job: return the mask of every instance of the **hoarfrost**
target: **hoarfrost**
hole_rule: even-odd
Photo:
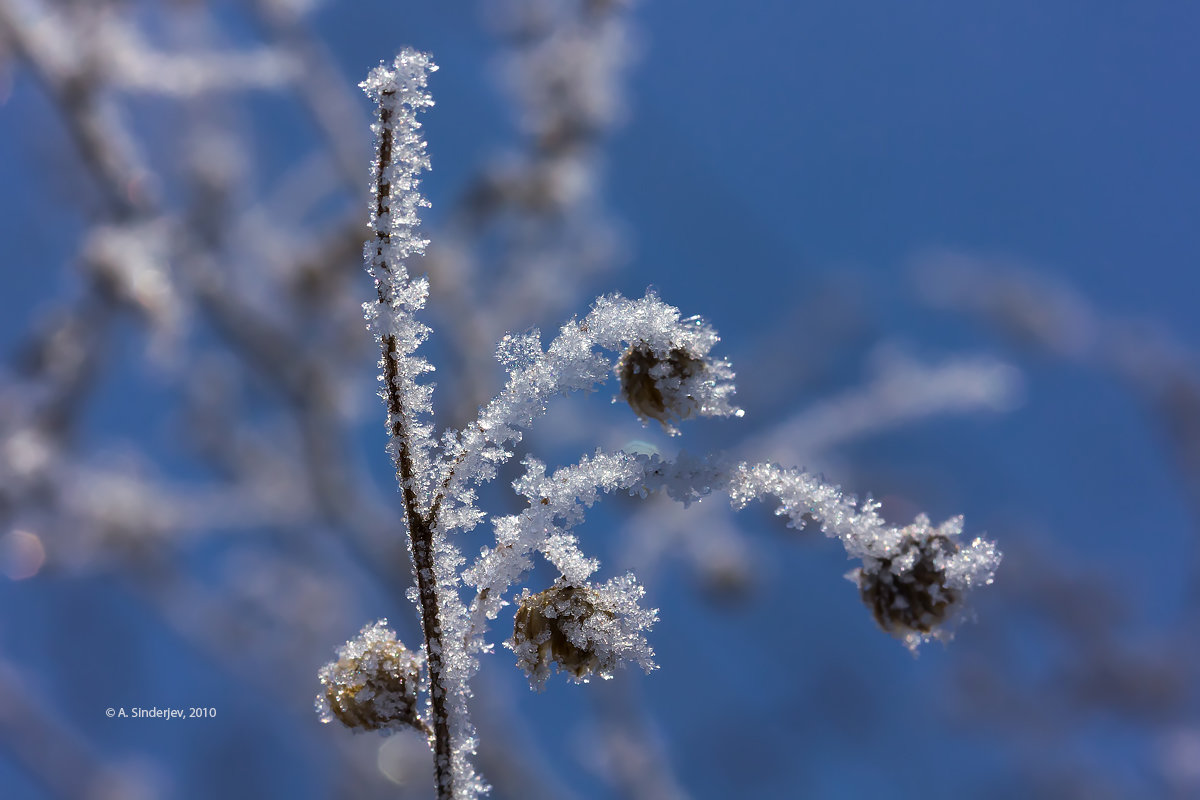
[[[809,473],[715,456],[598,450],[554,471],[530,455],[512,487],[528,506],[518,514],[491,517],[494,543],[468,562],[452,539],[489,518],[477,505],[476,486],[492,479],[556,395],[592,390],[615,374],[622,399],[643,422],[654,419],[675,436],[675,424],[695,416],[738,417],[731,364],[712,353],[720,338],[700,317],[685,318],[651,291],[637,300],[611,294],[598,298],[586,316],[568,321],[545,348],[538,330],[504,336],[495,353],[507,373],[505,386],[462,431],[447,431],[436,441],[431,424],[433,385],[418,382],[433,366],[415,353],[431,331],[415,317],[428,300],[429,282],[409,277],[406,261],[424,250],[418,211],[428,204],[419,192],[419,175],[430,166],[416,113],[433,105],[425,85],[434,65],[425,54],[408,50],[372,71],[362,86],[379,107],[370,219],[373,236],[363,252],[377,295],[363,310],[378,344],[388,437],[402,493],[417,586],[408,593],[421,614],[425,659],[408,654],[380,624],[366,628],[320,676],[326,689],[318,701],[325,717],[335,716],[353,727],[385,727],[393,722],[427,730],[434,748],[439,798],[467,800],[488,790],[471,763],[477,741],[467,708],[479,654],[491,650],[486,633],[540,555],[559,572],[551,586],[536,593],[521,587],[509,646],[535,688],[542,688],[553,667],[577,681],[610,677],[618,666],[633,662],[648,672],[655,667],[647,635],[658,613],[642,606],[645,590],[631,573],[596,582],[600,561],[584,554],[574,530],[604,494],[619,491],[642,497],[659,492],[685,505],[714,493],[728,494],[735,509],[769,496],[792,527],[815,521],[862,565],[850,574],[880,625],[913,647],[928,637],[945,635],[970,589],[990,582],[1000,554],[983,538],[961,546],[961,517],[935,527],[923,516],[901,529],[886,524],[869,498],[861,502]],[[428,713],[420,718],[414,710],[418,670],[424,665]],[[596,104],[595,114],[609,114],[605,103]]]

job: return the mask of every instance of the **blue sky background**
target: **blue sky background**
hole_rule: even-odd
[[[721,332],[737,367],[751,375],[822,350],[822,344],[772,338],[781,321],[830,310],[815,299],[832,290],[846,302],[848,335],[782,399],[768,381],[739,394],[751,430],[860,381],[872,346],[897,340],[925,358],[985,351],[1012,360],[1026,373],[1025,403],[1013,413],[926,421],[838,453],[850,488],[906,498],[938,518],[957,513],[1017,554],[978,600],[980,625],[965,627],[950,647],[928,647],[917,660],[877,630],[842,575],[848,566],[835,544],[785,532],[764,512],[742,515],[765,578],[734,610],[702,600],[685,570],[671,568],[651,590],[662,619],[653,636],[662,670],[634,685],[686,790],[696,798],[1052,796],[1047,770],[1088,770],[1115,798],[1169,796],[1156,770],[1163,742],[1179,731],[1200,731],[1195,702],[1158,718],[1129,717],[1099,697],[1084,711],[1048,694],[1068,685],[1070,656],[1034,607],[1003,588],[1021,564],[1047,560],[1110,581],[1126,615],[1112,622],[1124,642],[1156,641],[1195,620],[1187,583],[1195,561],[1196,522],[1157,421],[1128,389],[1094,369],[1015,349],[973,319],[921,307],[907,274],[913,259],[938,247],[1007,257],[1071,284],[1102,312],[1148,320],[1193,352],[1200,344],[1200,200],[1199,5],[1162,2],[716,2],[645,0],[634,11],[642,53],[631,73],[627,120],[607,152],[609,207],[628,235],[630,264],[594,289],[639,294],[650,284],[686,314],[703,313]],[[286,731],[312,722],[305,708],[285,716],[196,660],[180,640],[143,635],[156,624],[133,597],[99,578],[0,584],[0,650],[36,668],[63,715],[115,759],[140,755],[167,764],[180,797],[337,797],[316,748]],[[440,65],[426,127],[435,168],[425,183],[435,221],[475,168],[512,138],[512,122],[486,74],[495,52],[472,3],[327,2],[317,19],[350,82],[406,43],[432,52]],[[65,135],[39,87],[19,69],[0,109],[0,341],[11,351],[37,308],[74,280],[66,269],[79,243],[81,217],[53,212],[68,189],[47,170],[47,145]],[[586,798],[610,797],[584,764],[589,732],[574,721],[611,689],[557,685],[535,697],[502,650],[487,669],[520,707],[560,777]],[[165,412],[145,377],[103,390],[88,437],[97,444],[128,435],[155,443],[144,422]],[[963,671],[980,665],[1008,676],[1008,692],[1062,712],[1025,729],[997,723],[959,692]],[[246,113],[272,139],[255,154],[266,185],[309,145],[295,109],[266,104]],[[148,705],[218,705],[222,718],[188,728],[113,724],[99,713],[121,691]],[[36,798],[37,789],[0,754],[0,795]],[[613,503],[583,530],[603,553],[605,527],[619,525],[625,506]],[[379,458],[381,482],[389,477],[374,421],[363,428],[363,449]],[[365,597],[363,620],[409,613]],[[706,425],[711,442],[732,440],[719,425]],[[241,17],[233,4],[222,7],[236,30]]]

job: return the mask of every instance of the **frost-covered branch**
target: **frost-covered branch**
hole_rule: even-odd
[[[436,522],[432,508],[434,448],[430,425],[422,418],[432,413],[432,387],[417,382],[432,366],[414,353],[429,332],[413,315],[425,305],[429,281],[409,278],[405,261],[424,250],[426,242],[415,233],[420,221],[416,210],[427,203],[418,190],[420,172],[430,167],[416,114],[433,104],[426,89],[428,74],[437,68],[426,55],[407,49],[389,67],[382,65],[371,72],[362,87],[377,105],[375,178],[370,219],[375,238],[365,246],[366,267],[375,281],[376,301],[364,305],[367,321],[381,347],[389,448],[395,463],[404,505],[424,637],[437,786],[440,798],[470,798],[483,790],[468,760],[475,746],[466,706],[466,674],[460,625],[453,624],[464,617],[455,591],[457,552],[443,537],[435,537]]]
[[[965,605],[962,601],[969,590],[990,583],[1001,556],[992,542],[978,537],[961,547],[962,518],[953,518],[935,527],[922,515],[903,529],[887,524],[878,514],[879,504],[869,499],[861,501],[811,473],[764,464],[728,461],[720,457],[696,458],[684,454],[674,461],[638,454],[598,454],[546,477],[542,463],[527,458],[527,474],[513,484],[531,505],[520,514],[495,520],[497,547],[483,552],[463,578],[479,590],[474,612],[493,619],[504,604],[503,593],[532,567],[531,554],[538,550],[554,565],[569,585],[584,586],[599,564],[583,555],[570,529],[582,521],[584,510],[596,502],[600,493],[621,489],[642,496],[661,490],[683,504],[713,493],[727,493],[736,510],[756,499],[774,498],[779,504],[775,513],[788,519],[789,528],[814,524],[841,542],[848,556],[863,563],[852,575],[880,625],[914,648],[930,636],[945,636]]]
[[[813,520],[825,534],[839,539],[850,558],[862,559],[862,566],[847,576],[855,580],[881,626],[914,649],[926,638],[944,636],[963,609],[963,597],[970,589],[991,583],[1001,555],[992,542],[979,537],[962,547],[955,540],[962,532],[962,517],[955,517],[934,528],[923,514],[903,529],[890,526],[877,514],[881,504],[868,498],[861,502],[809,473],[768,464],[749,465],[742,462],[733,469],[728,489],[735,508],[743,508],[753,500],[773,496],[779,503],[775,514],[787,517],[789,527],[801,527]]]
[[[430,426],[421,419],[432,412],[432,387],[418,383],[417,379],[433,367],[423,358],[413,355],[430,330],[414,317],[428,297],[428,279],[411,280],[405,261],[424,252],[427,241],[417,235],[419,207],[429,205],[419,191],[419,173],[430,167],[416,114],[434,103],[425,89],[428,74],[437,68],[425,55],[408,50],[396,58],[393,68],[376,67],[361,86],[378,105],[378,121],[371,126],[376,138],[375,182],[372,187],[371,225],[375,238],[365,246],[367,268],[375,283],[376,302],[363,304],[366,319],[382,349],[383,395],[387,405],[390,446],[406,501],[415,510],[427,514],[433,445]]]
[[[488,480],[495,475],[495,467],[512,456],[503,447],[519,442],[534,420],[546,412],[550,398],[571,392],[590,390],[605,380],[615,364],[604,352],[621,354],[615,366],[622,379],[622,395],[642,418],[655,417],[670,433],[679,433],[670,422],[694,416],[740,416],[741,411],[732,404],[733,376],[729,363],[709,356],[719,338],[714,330],[698,318],[680,319],[680,312],[651,293],[636,301],[616,295],[598,298],[587,317],[567,323],[543,353],[538,330],[505,338],[498,349],[498,358],[509,367],[509,379],[503,391],[481,411],[478,421],[463,432],[457,445],[458,455],[449,468],[446,480],[450,494],[469,480]]]

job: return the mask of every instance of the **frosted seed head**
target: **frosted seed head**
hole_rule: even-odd
[[[505,644],[516,653],[518,663],[528,674],[533,688],[540,690],[548,677],[551,663],[578,682],[586,682],[593,674],[608,680],[619,665],[630,662],[638,664],[647,672],[654,670],[653,653],[644,633],[657,621],[656,609],[643,609],[639,603],[646,592],[631,573],[611,579],[603,584],[577,585],[560,576],[550,589],[532,596],[526,588],[518,601],[513,640]]]
[[[323,667],[319,674],[323,692],[317,696],[316,706],[323,722],[329,723],[335,718],[351,729],[368,730],[415,728],[424,732],[426,728],[417,711],[417,691],[420,667],[420,659],[408,650],[386,626],[386,620],[381,620],[362,629],[358,637],[348,642],[338,650],[338,660]]]
[[[922,535],[907,533],[888,557],[866,558],[863,567],[855,571],[854,577],[859,586],[861,597],[882,629],[893,635],[911,642],[926,637],[952,618],[960,605],[962,592],[948,585],[945,568],[946,559],[959,551],[958,545],[948,537],[940,534]]]
[[[548,675],[551,662],[577,682],[583,682],[601,669],[601,657],[584,631],[584,625],[599,613],[612,620],[613,612],[597,607],[599,599],[592,589],[556,581],[555,586],[535,595],[525,595],[520,600],[515,618],[513,646],[518,656],[518,663],[540,686]]]
[[[680,346],[672,349],[662,358],[647,344],[639,343],[630,347],[620,359],[616,368],[621,387],[620,395],[641,419],[653,418],[669,430],[671,420],[687,419],[698,408],[698,402],[689,390],[689,382],[706,371],[705,362]]]

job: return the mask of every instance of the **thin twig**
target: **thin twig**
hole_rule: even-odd
[[[408,416],[397,381],[399,374],[399,357],[395,334],[381,337],[387,407],[392,423],[390,434],[397,444],[396,455],[397,476],[401,487],[417,582],[426,650],[435,756],[436,782],[439,800],[453,799],[452,748],[445,688],[442,679],[444,667],[442,656],[444,650],[434,567],[433,539],[434,515],[422,515],[414,481],[415,474],[411,455]],[[391,187],[386,176],[393,158],[393,134],[391,126],[391,110],[382,102],[379,107],[380,133],[376,180],[376,217],[389,217]],[[390,231],[376,227],[378,265],[381,270],[389,271],[391,267],[383,260],[385,247],[390,241]],[[387,301],[383,281],[378,286],[380,303]],[[384,92],[385,97],[394,92]]]

